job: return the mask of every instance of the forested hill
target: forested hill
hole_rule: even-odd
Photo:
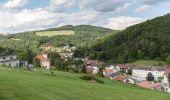
[[[132,26],[116,34],[111,35],[108,37],[101,39],[101,40],[94,43],[95,45],[88,49],[89,52],[85,54],[87,56],[88,54],[90,58],[95,59],[104,60],[117,63],[123,63],[132,62],[139,59],[150,59],[161,60],[165,60],[170,53],[170,14],[167,14],[167,15],[155,18],[156,19],[149,20],[143,23]]]
[[[22,51],[26,49],[29,49],[35,52],[36,52],[40,51],[40,47],[44,46],[47,43],[51,42],[52,45],[56,47],[58,47],[68,45],[78,46],[82,46],[90,44],[93,40],[100,37],[113,32],[114,30],[106,28],[99,27],[87,25],[71,26],[73,25],[68,25],[60,27],[48,29],[46,30],[40,30],[36,31],[19,33],[15,34],[11,34],[2,38],[4,39],[1,42],[0,40],[0,45],[3,47],[7,47],[15,50]],[[48,36],[41,36],[37,35],[37,32],[41,32],[44,34],[42,35],[47,34],[55,33],[55,35],[50,37]],[[64,34],[63,31],[66,32],[74,32],[74,35],[59,35],[56,34],[57,33],[61,34],[62,33]],[[60,32],[61,30],[61,33]]]

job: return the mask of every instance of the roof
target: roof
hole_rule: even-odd
[[[123,64],[116,64],[112,66],[119,66],[120,69],[127,69],[129,67],[127,65]]]
[[[95,60],[86,60],[85,63],[86,64],[88,65],[93,64],[97,64],[99,62]]]
[[[117,77],[112,80],[123,81],[125,79],[126,79],[127,76],[123,75],[118,75]]]
[[[110,73],[108,76],[112,78],[113,78],[119,75],[121,73],[118,72],[114,72],[116,73]]]
[[[160,83],[155,83],[147,81],[143,81],[137,84],[139,87],[150,89],[158,89],[162,86],[161,85]]]
[[[49,61],[48,57],[44,57],[46,56],[44,54],[39,54],[41,55],[37,55],[36,59],[37,58],[40,62]]]
[[[170,72],[170,69],[165,69],[165,71],[164,75],[168,76]]]

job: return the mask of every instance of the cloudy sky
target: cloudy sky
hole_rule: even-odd
[[[170,13],[170,0],[0,0],[0,33],[8,33],[8,32],[12,33],[24,31],[43,29],[61,26],[64,25],[76,25],[85,24],[94,25],[111,28],[113,29],[120,30],[125,28],[131,25],[139,23],[148,19],[152,19],[152,18]]]

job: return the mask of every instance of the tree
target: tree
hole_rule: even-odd
[[[40,68],[41,67],[40,62],[38,59],[34,59],[33,61],[33,65],[36,67]]]
[[[146,78],[148,82],[149,81],[154,81],[154,77],[152,73],[150,72],[149,72]]]
[[[170,64],[170,54],[166,59],[166,62],[169,66]]]

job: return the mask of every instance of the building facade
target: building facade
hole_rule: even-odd
[[[10,66],[15,67],[19,67],[20,62],[19,59],[18,60],[16,55],[7,55],[5,56],[1,56],[0,59],[0,65]]]
[[[156,79],[160,77],[163,77],[165,72],[165,68],[159,67],[138,67],[140,68],[136,68],[132,69],[132,76],[137,77],[146,78],[148,75],[148,73],[152,73],[152,74],[154,77]]]

